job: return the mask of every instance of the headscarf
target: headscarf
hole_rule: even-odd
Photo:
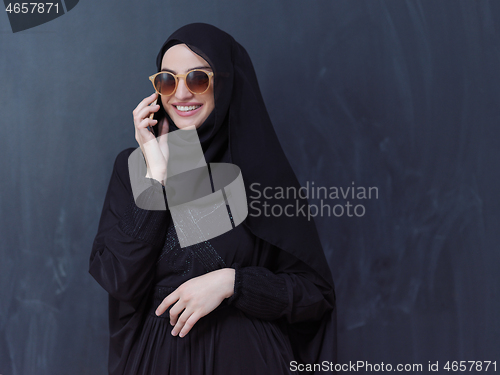
[[[262,188],[269,187],[274,191],[278,188],[299,190],[300,185],[282,149],[270,119],[262,97],[253,65],[247,52],[234,38],[225,32],[211,25],[200,23],[193,23],[180,28],[169,37],[162,47],[157,57],[157,67],[160,72],[163,54],[171,47],[177,44],[186,44],[190,49],[208,62],[214,73],[214,89],[215,109],[197,130],[207,163],[220,162],[231,162],[241,169],[247,195],[250,214],[253,195],[249,194],[251,185],[258,182]],[[256,236],[299,259],[312,269],[323,282],[322,287],[325,294],[334,299],[334,283],[314,223],[307,216],[297,215],[290,217],[283,214],[278,216],[271,215],[247,216],[243,224]],[[295,351],[305,350],[323,352],[302,356],[303,360],[317,360],[321,358],[331,361],[335,360],[335,343],[323,346],[322,342],[326,339],[332,342],[336,337],[327,337],[335,334],[335,311],[330,316],[326,317],[319,327],[315,327],[313,333],[302,325],[296,330],[306,334],[301,337],[299,333],[296,339],[307,340],[303,348],[295,348]],[[289,204],[308,207],[306,200],[299,197],[301,196],[265,199],[271,207],[276,204],[284,207]],[[169,119],[170,129],[175,130],[175,124]]]

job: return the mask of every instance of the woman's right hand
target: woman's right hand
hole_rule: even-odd
[[[160,145],[154,134],[149,131],[148,126],[153,126],[157,124],[157,120],[149,118],[151,114],[158,111],[160,107],[158,104],[154,105],[149,105],[157,99],[158,93],[154,94],[142,100],[133,112],[135,131],[135,137],[144,155],[147,165],[147,173],[146,177],[152,178],[163,184],[166,178],[168,157],[168,148],[166,140],[166,136],[168,132],[168,123],[165,117],[159,125],[159,135]]]

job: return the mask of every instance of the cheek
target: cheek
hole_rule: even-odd
[[[214,98],[213,91],[212,89],[210,93],[207,97],[206,102],[208,109],[209,107],[210,113],[215,107],[215,103]]]
[[[168,99],[168,97],[166,97],[162,96],[161,98],[161,102],[164,109],[167,109]]]

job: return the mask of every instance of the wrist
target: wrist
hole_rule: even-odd
[[[225,268],[221,270],[220,271],[224,273],[223,289],[224,291],[224,298],[229,298],[233,296],[234,292],[235,274],[235,270],[232,268]]]
[[[166,171],[160,170],[148,170],[147,175],[146,173],[146,178],[149,178],[154,179],[159,182],[163,185],[166,177]]]

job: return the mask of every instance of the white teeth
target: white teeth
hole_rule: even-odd
[[[183,112],[195,110],[196,109],[202,106],[200,105],[197,105],[193,106],[176,106],[176,108],[180,111],[185,111]]]

